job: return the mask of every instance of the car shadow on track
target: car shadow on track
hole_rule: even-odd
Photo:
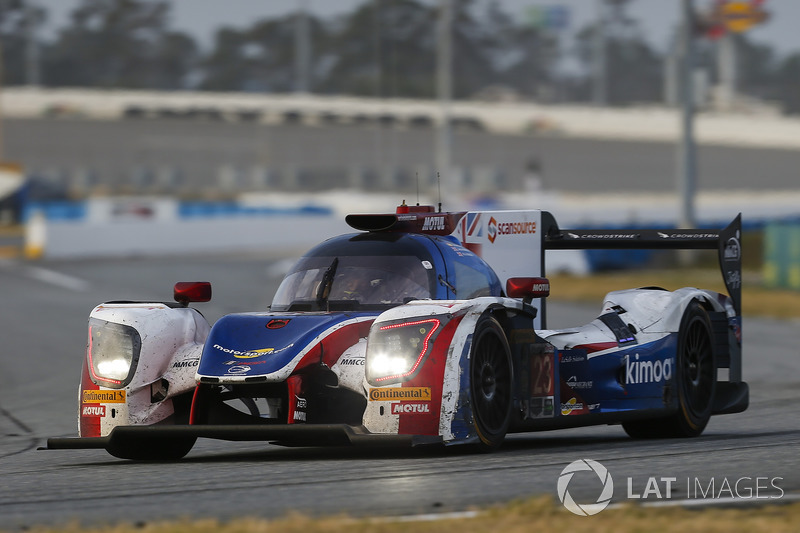
[[[455,446],[433,445],[417,447],[391,446],[372,447],[364,446],[310,447],[288,447],[264,443],[262,448],[258,443],[226,443],[210,441],[200,442],[190,454],[177,461],[136,461],[150,463],[212,464],[219,463],[279,462],[315,462],[388,460],[392,459],[409,460],[423,460],[453,457],[484,457],[535,452],[553,452],[573,447],[599,446],[616,447],[621,443],[632,441],[626,437],[593,436],[575,440],[574,438],[536,435],[529,435],[523,437],[515,436],[506,440],[499,450],[489,454],[479,451],[472,445]],[[95,466],[129,464],[134,462],[106,456],[107,460],[93,461],[89,463],[81,462],[81,466]],[[97,449],[94,453],[106,453]]]
[[[710,443],[728,443],[732,446],[739,446],[742,441],[755,439],[774,443],[780,437],[797,437],[798,431],[773,431],[750,433],[710,433],[694,439],[631,439],[619,431],[607,430],[599,434],[593,434],[585,428],[581,430],[568,430],[569,435],[550,433],[528,433],[509,436],[498,451],[488,454],[484,453],[469,445],[451,446],[436,445],[412,448],[400,446],[385,446],[289,447],[263,443],[234,443],[215,441],[200,441],[189,455],[177,461],[132,461],[113,458],[100,449],[92,452],[101,456],[93,456],[91,461],[71,463],[76,466],[110,466],[124,464],[149,463],[213,464],[217,463],[290,462],[370,461],[397,459],[406,460],[463,457],[505,457],[519,455],[571,452],[583,452],[611,451],[615,453],[630,452],[637,454],[660,453],[685,453],[687,443],[693,449],[702,449]]]

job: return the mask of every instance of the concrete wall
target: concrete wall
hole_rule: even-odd
[[[245,207],[232,204],[182,204],[174,200],[151,198],[103,198],[86,202],[71,211],[62,209],[47,214],[45,206],[30,205],[26,230],[26,255],[30,258],[70,258],[211,253],[240,253],[281,250],[303,251],[327,238],[347,232],[349,228],[331,209],[301,208],[278,209]]]

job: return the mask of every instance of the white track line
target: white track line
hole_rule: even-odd
[[[785,493],[779,498],[736,498],[678,499],[662,500],[651,502],[644,502],[637,504],[643,507],[694,507],[715,506],[719,505],[723,506],[758,505],[774,505],[796,501],[800,501],[800,494],[794,493]],[[616,503],[608,506],[609,509],[628,507],[629,503]]]
[[[89,282],[82,279],[71,276],[51,270],[40,267],[32,266],[27,266],[24,270],[25,274],[34,279],[46,283],[77,292],[81,292],[87,290],[90,286]]]
[[[454,512],[432,513],[412,515],[405,515],[386,517],[373,517],[366,519],[370,522],[377,523],[419,522],[423,522],[453,519],[460,519],[473,518],[477,517],[480,513],[479,511],[464,511],[460,512]]]
[[[800,493],[786,493],[780,498],[719,498],[697,499],[676,499],[637,503],[633,506],[658,508],[656,507],[693,507],[743,505],[774,505],[796,501],[800,501]],[[367,519],[371,522],[380,523],[415,522],[421,522],[451,519],[461,519],[474,518],[480,515],[481,511],[465,511],[459,512],[432,513],[413,515],[405,515],[389,517],[374,517]],[[630,504],[625,502],[610,504],[607,509],[618,509],[629,508]]]

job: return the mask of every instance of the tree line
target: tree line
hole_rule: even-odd
[[[31,83],[31,69],[36,69],[35,83],[48,87],[80,87],[267,92],[290,92],[297,88],[296,28],[300,21],[298,13],[258,20],[243,28],[223,27],[218,30],[209,49],[203,49],[193,36],[170,27],[170,4],[163,0],[81,0],[64,26],[49,40],[38,39],[31,49],[31,29],[46,19],[46,11],[26,5],[24,0],[6,0],[0,6],[0,36],[4,86]],[[309,37],[308,90],[314,93],[388,97],[433,98],[436,92],[436,32],[438,9],[436,3],[413,0],[365,0],[354,11],[343,16],[324,18],[308,13],[304,19]],[[455,98],[471,98],[492,87],[535,101],[591,101],[597,24],[580,29],[573,43],[558,38],[556,34],[504,10],[498,0],[459,0],[453,3],[453,85]],[[614,105],[661,102],[664,98],[665,53],[651,46],[638,22],[627,15],[627,8],[633,0],[609,0],[604,29],[607,103]],[[739,57],[739,92],[780,103],[786,112],[800,112],[800,51],[782,58],[769,46],[752,42],[744,34],[735,36]],[[699,38],[698,64],[714,70],[713,42]],[[566,73],[559,67],[567,57],[577,67]]]

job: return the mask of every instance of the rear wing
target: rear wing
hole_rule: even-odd
[[[717,249],[723,278],[737,316],[741,316],[741,214],[724,230],[640,229],[606,230],[560,229],[551,213],[539,210],[505,210],[458,212],[436,212],[432,206],[407,206],[403,204],[396,213],[380,214],[353,214],[346,217],[347,224],[358,230],[415,233],[454,237],[465,247],[481,257],[491,266],[504,286],[507,280],[514,277],[545,277],[545,251],[550,250],[642,249]],[[539,313],[534,322],[536,328],[544,327],[546,304],[544,298],[539,298],[534,306],[539,308]]]
[[[742,269],[741,236],[741,213],[727,227],[721,230],[693,229],[632,229],[610,230],[560,229],[552,215],[547,212],[542,212],[543,250],[644,249],[662,250],[699,249],[718,249],[719,264],[726,288],[731,299],[737,316],[741,316],[741,273]]]

